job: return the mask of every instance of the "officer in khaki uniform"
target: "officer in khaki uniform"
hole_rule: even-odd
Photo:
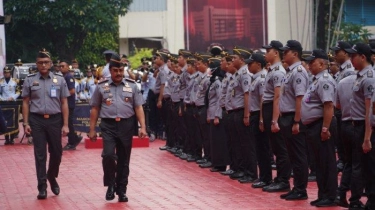
[[[375,209],[375,173],[374,169],[375,163],[375,151],[373,147],[375,143],[375,139],[373,131],[375,125],[374,120],[371,121],[371,116],[373,119],[374,112],[374,92],[375,76],[371,64],[371,54],[373,53],[368,45],[364,43],[357,43],[351,48],[345,49],[345,51],[351,54],[351,60],[354,66],[358,71],[356,79],[353,88],[353,98],[351,102],[352,123],[354,132],[354,137],[351,144],[352,152],[352,173],[350,187],[351,191],[351,195],[349,208],[363,208],[363,205],[360,200],[363,192],[363,186],[366,190],[367,197],[368,199],[366,205],[368,209]]]
[[[90,131],[89,136],[91,140],[96,141],[96,136],[95,127],[99,117],[101,118],[101,122],[100,126],[102,134],[103,140],[102,164],[104,173],[104,186],[108,186],[106,194],[106,200],[113,200],[115,191],[119,197],[118,202],[127,202],[128,200],[126,193],[128,182],[130,157],[132,145],[132,139],[135,127],[134,128],[135,114],[140,124],[139,136],[142,137],[146,136],[146,131],[143,107],[142,106],[144,102],[141,92],[138,88],[134,80],[128,79],[124,79],[124,69],[120,67],[122,64],[119,55],[113,54],[110,60],[109,67],[111,76],[109,80],[104,80],[99,83],[90,101],[91,108],[90,121]]]
[[[302,122],[307,128],[307,132],[306,139],[314,153],[316,164],[316,174],[318,189],[318,196],[317,200],[312,201],[310,205],[321,207],[335,206],[334,200],[336,195],[337,185],[337,171],[336,167],[334,142],[331,136],[336,135],[336,119],[334,116],[334,107],[336,83],[328,72],[328,56],[326,52],[322,50],[313,50],[312,55],[304,59],[309,62],[309,66],[310,70],[314,76],[313,80],[302,100],[301,113],[301,118]]]
[[[307,199],[307,192],[306,192],[308,177],[307,148],[305,139],[306,131],[305,126],[301,124],[301,101],[307,89],[309,82],[309,77],[305,68],[303,67],[301,62],[302,48],[301,44],[295,40],[289,40],[285,46],[279,49],[283,50],[283,59],[289,66],[286,70],[286,74],[283,79],[281,90],[280,101],[279,105],[280,109],[280,118],[279,123],[282,135],[284,136],[290,161],[294,174],[293,184],[294,186],[292,190],[287,193],[280,196],[280,198],[288,200],[298,200]],[[286,186],[289,188],[289,181]]]
[[[12,78],[11,77],[11,70],[10,68],[6,66],[3,70],[4,74],[4,78],[0,79],[0,101],[16,101],[20,94],[18,83],[18,79]],[[14,139],[16,135],[16,133],[6,133],[4,134],[6,140],[4,145],[14,144]]]
[[[38,189],[39,193],[37,199],[45,199],[47,196],[47,178],[50,183],[52,192],[56,195],[60,194],[60,189],[56,179],[58,176],[62,155],[61,134],[65,135],[69,133],[68,124],[68,105],[67,98],[70,94],[64,78],[60,75],[49,72],[52,64],[50,53],[43,49],[38,53],[36,62],[39,73],[28,75],[24,82],[22,91],[23,103],[22,111],[24,122],[24,129],[26,134],[31,134],[33,138],[34,148],[34,153],[36,165],[36,171],[38,183]],[[46,173],[47,149],[48,142],[48,150],[50,154],[49,167]]]
[[[260,129],[260,123],[263,122],[263,115],[261,111],[262,105],[262,100],[267,72],[264,68],[265,68],[266,62],[263,54],[259,53],[254,53],[249,59],[244,61],[248,64],[249,71],[253,74],[252,79],[250,86],[250,95],[249,99],[250,111],[250,138],[254,138],[257,155],[257,159],[259,170],[259,181],[253,184],[252,187],[258,188],[260,186],[257,186],[260,182],[267,183],[271,182],[272,178],[272,174],[271,163],[268,152],[270,151],[269,138],[267,134],[264,130],[264,128]]]
[[[279,186],[289,182],[290,170],[290,164],[284,138],[280,130],[279,123],[278,125],[280,110],[279,106],[280,100],[280,91],[283,77],[286,73],[281,61],[282,57],[282,52],[279,48],[283,46],[281,42],[274,40],[269,43],[270,44],[262,47],[266,49],[265,60],[271,64],[268,70],[268,73],[265,80],[265,85],[264,89],[262,106],[263,120],[260,124],[268,135],[270,144],[273,152],[276,157],[276,165],[277,175],[274,179],[274,183],[266,182],[258,182],[253,184],[253,187],[258,188],[263,188],[262,191],[268,191],[269,185],[272,185],[272,191],[283,191],[290,188],[287,186]]]

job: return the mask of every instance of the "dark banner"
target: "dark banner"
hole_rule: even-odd
[[[267,0],[230,0],[185,0],[184,11],[185,39],[185,45],[187,49],[194,51],[206,51],[206,49],[211,43],[216,42],[223,44],[224,47],[232,49],[236,45],[251,48],[258,48],[267,42],[267,27],[266,22]]]
[[[19,131],[19,117],[22,101],[13,101],[11,102],[0,102],[1,109],[3,113],[5,121],[6,121],[7,128],[4,134],[11,134],[18,133]]]
[[[74,118],[73,123],[75,131],[87,133],[89,132],[90,122],[90,105],[87,103],[77,103],[74,112]],[[96,131],[99,132],[100,132],[100,130],[99,125],[101,121],[99,117],[96,127]]]

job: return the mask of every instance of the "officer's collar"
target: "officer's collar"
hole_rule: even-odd
[[[197,71],[195,72],[188,77],[190,78],[195,78],[199,72]]]
[[[352,65],[351,61],[350,60],[349,58],[347,61],[345,61],[342,65],[341,63],[340,70],[341,71],[347,68],[348,64]]]
[[[289,70],[291,70],[291,71],[296,67],[300,65],[301,65],[301,61],[298,61],[289,66]]]
[[[318,79],[326,73],[328,74],[328,70],[324,70],[318,73],[318,74],[314,76],[317,80]]]
[[[41,76],[40,72],[37,72],[36,77],[40,79],[44,79],[42,75]],[[53,77],[53,73],[49,71],[48,75],[47,76],[48,78],[52,78]]]
[[[253,74],[252,78],[255,80],[257,78],[264,72],[264,69],[263,69],[258,72],[254,74]]]
[[[187,64],[186,64],[182,67],[181,72],[185,72],[187,69]]]
[[[272,70],[276,68],[276,66],[280,66],[281,64],[281,62],[278,62],[274,63],[274,64],[270,66],[271,71]]]
[[[243,70],[246,70],[247,72],[247,64],[243,65],[238,71],[239,72]]]
[[[108,80],[108,84],[113,85],[111,84],[116,85],[110,77]],[[121,79],[123,80],[119,83],[125,85],[125,81],[124,83],[125,79]]]
[[[373,70],[371,65],[369,65],[367,66],[360,71],[359,70],[358,75],[362,76],[361,77],[367,73],[367,72],[371,70],[372,72]]]

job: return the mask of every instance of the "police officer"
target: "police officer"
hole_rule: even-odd
[[[341,129],[337,131],[340,132],[337,136],[341,136],[344,149],[344,157],[345,164],[340,181],[337,192],[335,203],[339,206],[347,208],[349,207],[346,197],[346,192],[350,190],[350,183],[352,171],[352,140],[354,140],[354,134],[352,122],[351,109],[351,102],[353,99],[353,86],[358,75],[354,74],[355,75],[350,75],[341,80],[337,85],[336,94],[336,105],[335,107],[341,111]]]
[[[328,72],[328,56],[326,52],[320,49],[318,50],[314,50],[311,56],[305,58],[309,63],[310,70],[314,76],[313,80],[302,100],[301,113],[301,119],[303,123],[307,128],[307,132],[306,139],[314,152],[316,163],[316,174],[318,189],[318,199],[311,202],[311,205],[319,207],[335,206],[334,200],[336,195],[337,185],[337,171],[335,165],[335,153],[334,142],[331,136],[336,135],[336,120],[334,116],[334,104],[336,83],[335,82]]]
[[[260,127],[260,122],[263,122],[263,116],[261,112],[262,99],[264,91],[264,85],[267,72],[264,68],[266,64],[266,62],[263,54],[259,53],[254,53],[249,59],[245,61],[248,65],[249,72],[253,74],[252,81],[250,85],[250,95],[249,99],[250,111],[250,138],[254,138],[257,155],[257,160],[259,168],[259,178],[258,182],[253,184],[254,187],[259,187],[259,182],[267,183],[271,182],[272,178],[272,171],[269,157],[268,152],[270,151],[269,140],[268,136],[263,127],[264,126]]]
[[[357,76],[353,88],[353,97],[351,103],[352,122],[354,133],[354,137],[352,140],[352,173],[350,187],[351,191],[351,195],[349,208],[363,208],[363,205],[360,200],[363,192],[363,185],[365,186],[368,199],[367,204],[369,209],[375,209],[375,192],[374,181],[375,177],[374,168],[374,159],[375,161],[374,149],[372,149],[372,144],[374,144],[374,139],[371,128],[373,125],[370,121],[371,114],[374,115],[373,107],[371,110],[371,105],[374,106],[373,100],[374,94],[374,87],[375,81],[374,72],[371,65],[371,49],[366,43],[357,43],[351,48],[345,49],[346,52],[350,53],[354,68],[358,70]]]
[[[233,65],[237,70],[232,77],[233,82],[229,86],[227,90],[227,102],[232,107],[228,110],[230,129],[230,137],[233,144],[233,150],[235,158],[233,161],[238,163],[238,170],[234,174],[230,175],[230,179],[239,179],[239,183],[251,183],[257,179],[257,169],[255,143],[254,138],[249,138],[250,134],[250,130],[248,127],[250,123],[249,98],[249,87],[251,80],[251,75],[248,71],[247,65],[244,61],[250,57],[252,51],[244,47],[235,46],[233,50]]]
[[[210,78],[210,82],[208,91],[206,97],[207,115],[207,120],[210,124],[208,135],[210,143],[211,161],[213,167],[209,170],[212,172],[226,172],[226,166],[230,164],[230,159],[228,145],[228,139],[224,125],[223,120],[223,115],[225,108],[223,109],[220,105],[221,94],[222,92],[221,81],[223,78],[224,72],[220,69],[221,61],[221,57],[214,57],[209,59],[209,64],[212,74]]]
[[[7,66],[3,68],[4,76],[0,81],[0,101],[16,101],[20,94],[18,83],[18,79],[16,79],[11,77],[11,69]],[[14,139],[16,135],[16,133],[4,133],[5,137],[6,141],[5,141],[4,145],[14,144]]]
[[[336,46],[329,48],[334,51],[335,60],[336,62],[339,66],[339,72],[336,78],[335,79],[337,83],[337,84],[344,78],[350,75],[355,74],[355,70],[350,60],[350,55],[344,50],[351,47],[352,46],[348,43],[343,41],[338,41],[336,45]],[[335,114],[337,121],[337,126],[338,132],[339,134],[335,140],[335,142],[337,149],[338,156],[337,167],[339,171],[342,171],[344,167],[345,162],[344,159],[344,147],[342,142],[341,129],[341,112],[339,109],[335,109]]]
[[[262,47],[266,49],[265,60],[271,64],[268,70],[268,74],[266,76],[265,83],[262,106],[263,120],[260,124],[268,135],[272,150],[276,157],[276,164],[277,174],[272,185],[275,191],[289,189],[288,183],[289,183],[290,164],[284,138],[280,132],[280,128],[278,123],[280,111],[279,105],[280,97],[280,91],[283,77],[286,73],[284,68],[281,62],[282,58],[282,52],[279,48],[283,46],[281,42],[274,40],[268,45]],[[269,182],[258,182],[253,184],[253,188],[262,188],[266,192],[268,187],[271,183]]]
[[[67,98],[70,94],[65,81],[61,75],[49,72],[52,63],[50,54],[44,49],[38,52],[36,62],[39,73],[28,75],[24,82],[22,92],[23,102],[23,106],[22,110],[24,122],[24,129],[26,134],[31,134],[34,142],[34,153],[36,165],[36,171],[38,183],[38,189],[39,193],[37,199],[45,199],[47,196],[47,178],[50,184],[52,192],[56,195],[60,194],[60,189],[56,179],[58,175],[62,156],[61,133],[65,134],[69,133],[68,122],[68,117],[69,113]],[[47,142],[50,155],[48,171],[46,173],[47,149]]]
[[[280,196],[282,199],[291,200],[298,200],[307,199],[307,194],[306,190],[308,178],[307,148],[305,139],[306,131],[305,127],[301,123],[301,101],[307,89],[309,82],[309,78],[307,72],[301,63],[302,48],[300,43],[295,40],[289,40],[286,45],[279,49],[283,50],[283,59],[289,66],[286,74],[283,79],[281,90],[279,108],[280,106],[280,118],[279,123],[281,132],[285,139],[290,162],[294,173],[294,178],[293,182],[294,186],[289,192]],[[289,183],[284,183],[284,189],[289,188]],[[285,179],[287,180],[291,177],[286,175]]]
[[[20,78],[20,71],[19,67],[23,65],[23,62],[22,64],[21,59],[18,59],[17,62],[14,63],[14,66],[12,70],[11,74],[13,78],[18,79]]]
[[[146,132],[143,108],[143,100],[142,95],[134,80],[128,79],[124,79],[124,70],[121,66],[120,58],[118,54],[113,54],[109,63],[111,78],[103,81],[99,83],[94,93],[90,102],[91,107],[90,122],[90,131],[89,136],[91,140],[96,141],[96,133],[95,128],[98,118],[102,118],[100,126],[102,132],[103,142],[102,163],[104,174],[104,186],[108,186],[106,194],[106,200],[113,200],[115,191],[119,197],[118,202],[128,202],[126,194],[129,172],[129,166],[132,144],[132,139],[134,127],[134,115],[136,115],[141,127],[139,131],[139,136],[142,137],[146,136]]]
[[[75,105],[76,91],[75,86],[75,82],[73,77],[69,72],[69,67],[67,62],[61,60],[60,65],[60,72],[62,73],[67,85],[70,94],[71,95],[67,97],[68,102],[69,114],[68,124],[69,128],[68,139],[68,143],[64,146],[63,150],[75,150],[77,145],[82,139],[82,137],[78,137],[74,130],[73,122]]]
[[[98,81],[93,75],[92,71],[92,67],[91,67],[87,69],[86,73],[86,77],[84,81],[84,90],[85,98],[88,100],[90,100],[96,88]]]

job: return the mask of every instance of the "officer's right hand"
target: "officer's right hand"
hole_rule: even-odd
[[[157,108],[161,109],[162,107],[162,101],[158,101],[157,104]]]
[[[372,145],[370,140],[364,140],[362,147],[363,148],[363,152],[366,153],[370,152],[372,148]]]
[[[244,117],[243,120],[245,126],[249,126],[250,125],[249,118],[250,117]]]
[[[280,131],[280,127],[279,127],[278,123],[275,123],[271,125],[271,131],[274,133],[276,133]]]
[[[90,130],[89,134],[88,135],[88,136],[92,142],[95,142],[97,139],[97,135],[95,130]]]
[[[219,118],[217,117],[215,117],[214,121],[214,125],[218,125],[220,122],[219,123]]]
[[[24,132],[29,135],[31,134],[31,130],[32,131],[30,126],[28,125],[26,125],[24,129]]]

